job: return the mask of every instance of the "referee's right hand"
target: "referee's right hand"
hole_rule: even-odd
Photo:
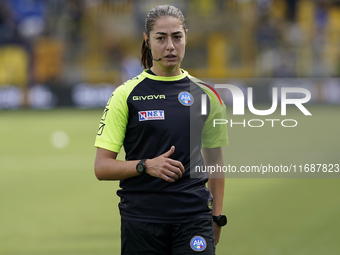
[[[185,170],[181,162],[173,159],[169,158],[174,152],[175,150],[175,146],[172,146],[169,151],[168,151],[161,155],[157,157],[152,159],[148,159],[145,161],[146,169],[146,173],[152,176],[156,177],[161,178],[168,182],[174,182],[179,178],[181,178]]]

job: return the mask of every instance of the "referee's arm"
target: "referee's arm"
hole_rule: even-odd
[[[214,178],[209,178],[208,187],[213,196],[213,200],[212,213],[215,216],[222,214],[223,208],[224,187],[225,181],[224,174],[219,173],[215,176],[211,176]],[[222,150],[221,146],[216,148],[203,148],[203,153],[205,165],[210,166],[217,166],[215,165],[224,166]],[[219,242],[221,231],[221,227],[214,222],[215,244]]]
[[[98,180],[121,180],[133,177],[140,175],[136,170],[136,165],[141,160],[132,160],[126,161],[116,160],[118,153],[98,147],[96,155],[94,169],[95,167],[95,174]],[[174,160],[168,157],[175,151],[175,147],[173,145],[170,150],[159,156],[145,161],[146,167],[146,174],[156,177],[161,178],[168,182],[173,182],[179,178],[181,178],[184,171],[184,167],[180,161]]]
[[[120,180],[129,178],[140,175],[136,170],[136,166],[139,161],[138,160],[130,161],[124,161],[116,160],[118,153],[101,148],[97,148],[97,152],[96,155],[94,169],[95,167],[95,174],[98,180]]]

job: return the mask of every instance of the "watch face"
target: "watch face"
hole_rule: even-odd
[[[144,174],[146,171],[146,166],[144,162],[148,159],[143,159],[136,165],[136,169],[139,174]]]
[[[141,162],[137,164],[136,168],[138,173],[140,174],[144,174],[146,170],[146,167],[144,163],[142,162]]]
[[[139,164],[137,167],[137,171],[140,173],[142,173],[144,169],[143,165]]]
[[[222,226],[226,225],[227,223],[227,219],[225,215],[221,215],[220,219],[219,220],[219,225]]]

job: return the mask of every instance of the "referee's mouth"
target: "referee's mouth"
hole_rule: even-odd
[[[166,59],[171,60],[175,60],[176,59],[176,55],[172,54],[169,54],[165,56]]]

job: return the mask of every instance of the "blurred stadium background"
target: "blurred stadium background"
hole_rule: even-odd
[[[117,182],[98,182],[93,174],[94,140],[103,107],[113,90],[124,81],[140,72],[139,56],[145,15],[154,6],[165,3],[175,5],[183,11],[188,21],[189,35],[183,67],[193,75],[214,83],[231,82],[244,90],[248,85],[253,87],[257,106],[271,104],[270,93],[272,87],[289,86],[305,87],[312,92],[312,98],[306,107],[314,115],[305,117],[296,107],[289,108],[286,118],[298,120],[298,126],[292,129],[280,127],[244,128],[240,125],[229,129],[230,144],[225,151],[226,164],[233,165],[339,163],[340,147],[339,133],[340,123],[340,1],[336,0],[208,0],[168,1],[140,0],[0,0],[0,255],[75,254],[119,254],[120,243]],[[339,178],[226,178],[225,211],[229,220],[217,249],[218,254],[288,254],[339,254],[340,210],[339,196],[340,192]],[[248,113],[244,116],[234,116],[235,120],[260,118]],[[283,119],[278,109],[270,118]],[[230,96],[221,92],[227,104],[232,104]],[[232,111],[229,106],[227,110],[230,118]]]
[[[0,109],[23,107],[46,108],[75,105],[86,107],[96,107],[105,105],[108,91],[140,72],[139,56],[142,39],[143,25],[146,13],[157,4],[166,3],[172,4],[182,9],[188,20],[189,36],[183,67],[193,75],[202,78],[308,77],[319,78],[340,77],[340,1],[336,0],[229,0],[154,1],[84,0],[2,0],[0,4]],[[340,98],[339,80],[328,80],[319,85],[318,101],[329,103],[339,103]]]

